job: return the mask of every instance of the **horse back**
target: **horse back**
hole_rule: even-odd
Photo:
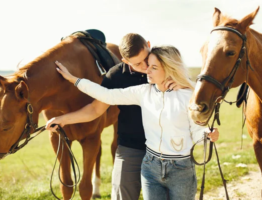
[[[95,63],[95,60],[92,55],[84,45],[75,37],[70,37],[61,42],[62,53],[58,56],[61,63],[66,66],[70,73],[77,77],[82,78],[86,78],[96,83],[101,84],[103,77],[100,73]],[[93,134],[97,130],[110,125],[116,122],[118,115],[119,111],[116,106],[111,106],[110,109],[101,116],[93,121],[84,123],[78,124],[69,125],[73,133],[68,135],[71,136],[72,140],[80,140],[88,135]],[[59,94],[66,97],[63,102],[58,102],[60,104],[64,104],[63,109],[64,110],[60,110],[60,115],[74,111],[75,111],[85,106],[90,103],[95,99],[81,92],[72,84],[65,80],[62,80],[61,91],[66,91],[66,94]],[[117,45],[108,43],[107,47],[113,55],[114,58],[119,61],[119,58],[121,58]],[[47,119],[58,116],[57,114],[57,110],[53,109],[55,111],[49,110],[45,111]],[[54,104],[58,103],[54,101]]]

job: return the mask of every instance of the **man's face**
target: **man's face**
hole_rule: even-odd
[[[132,71],[143,73],[147,73],[146,72],[148,66],[147,61],[149,53],[149,51],[150,51],[148,47],[144,47],[137,56],[132,57],[128,59],[123,59],[123,61],[131,67]]]

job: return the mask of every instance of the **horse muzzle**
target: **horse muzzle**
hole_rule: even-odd
[[[207,105],[206,104],[202,104],[198,105],[198,104],[191,103],[189,107],[189,110],[190,116],[195,123],[202,126],[206,125],[208,121],[211,114],[209,110]]]
[[[7,153],[0,153],[0,160],[1,160],[7,156],[11,154],[9,152]]]

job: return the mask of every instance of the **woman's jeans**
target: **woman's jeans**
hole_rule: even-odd
[[[194,200],[197,189],[197,183],[195,169],[194,164],[190,158],[183,159],[177,160],[163,160],[152,155],[147,152],[142,162],[142,167],[141,176],[143,196],[144,200],[166,200],[169,195],[169,200]]]

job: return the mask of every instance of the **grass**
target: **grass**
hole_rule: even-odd
[[[15,154],[7,157],[0,161],[0,200],[54,200],[49,188],[50,175],[55,158],[49,139],[48,132],[43,132],[23,149]],[[252,141],[244,127],[244,134],[246,137],[243,141],[243,147],[241,150],[241,128],[242,118],[241,109],[237,109],[235,105],[230,106],[224,103],[221,107],[221,127],[219,127],[220,137],[217,145],[223,172],[226,180],[235,180],[248,173],[249,170],[254,170],[254,165],[256,161],[252,146]],[[113,136],[113,128],[109,127],[104,130],[102,134],[102,141],[103,147],[102,151],[101,172],[102,185],[101,187],[102,199],[106,200],[110,199],[111,183],[112,161],[110,150],[110,146]],[[211,162],[207,164],[206,173],[206,178],[205,191],[210,190],[222,185],[222,184],[216,161],[214,153]],[[80,167],[82,173],[82,154],[80,145],[75,142],[72,148]],[[198,191],[200,187],[203,167],[196,166],[198,181]],[[55,179],[53,183],[56,194],[61,197],[59,189],[59,183],[57,179],[57,173],[54,174]],[[228,95],[227,99],[235,100],[236,96],[237,90],[233,89]],[[235,167],[240,163],[247,164],[248,167]],[[197,147],[197,155],[199,156],[202,152],[201,147]],[[193,77],[200,71],[194,68]],[[39,125],[43,125],[45,123],[41,117]],[[74,199],[80,199],[78,191]],[[241,156],[237,159],[232,158],[237,155]],[[230,163],[224,166],[223,163]]]

